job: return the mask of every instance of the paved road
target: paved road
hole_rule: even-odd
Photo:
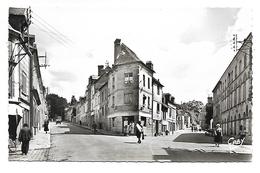
[[[210,162],[226,161],[230,162],[245,161],[251,161],[252,155],[250,154],[227,153],[215,152],[206,152],[200,148],[199,150],[200,143],[194,144],[199,149],[191,150],[183,149],[192,145],[189,140],[197,142],[207,140],[201,135],[188,134],[190,135],[183,134],[174,140],[172,136],[162,137],[146,137],[140,145],[136,143],[137,140],[135,136],[126,137],[120,136],[113,136],[93,134],[91,131],[84,128],[65,123],[61,125],[56,125],[52,128],[51,143],[48,160],[51,161],[174,161],[189,162],[194,161],[199,162],[203,161]],[[204,144],[208,147],[214,148],[214,144]]]

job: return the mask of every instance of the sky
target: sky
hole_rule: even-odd
[[[102,0],[92,1],[76,0],[72,2],[67,0],[59,1],[31,1],[20,4],[16,2],[13,6],[31,7],[32,11],[32,23],[30,27],[30,33],[35,35],[39,54],[42,55],[47,52],[47,61],[50,66],[46,68],[41,68],[44,85],[48,87],[51,93],[55,93],[66,98],[69,102],[72,95],[75,95],[78,100],[79,96],[84,96],[89,76],[97,74],[97,65],[104,65],[107,60],[111,66],[113,62],[113,43],[116,38],[120,38],[122,42],[135,52],[140,59],[144,62],[151,60],[154,63],[155,77],[159,79],[164,86],[163,91],[166,93],[171,93],[175,98],[177,103],[193,100],[199,100],[206,104],[207,97],[212,95],[212,90],[236,53],[232,49],[232,42],[233,34],[238,34],[238,40],[243,40],[253,30],[253,14],[251,8],[231,7],[220,8],[214,7],[193,7],[183,6],[179,7],[169,1],[163,1],[166,3],[150,3],[150,5],[143,3],[136,5],[138,1],[124,1],[124,4],[117,0],[107,1]]]

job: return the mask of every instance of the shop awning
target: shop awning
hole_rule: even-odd
[[[22,117],[23,117],[23,108],[22,108],[18,105],[13,103],[9,103],[8,108],[8,115],[14,115],[14,116],[18,115]]]

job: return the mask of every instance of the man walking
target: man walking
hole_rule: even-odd
[[[29,142],[32,136],[31,130],[29,129],[28,124],[24,123],[26,124],[23,124],[23,127],[20,132],[18,140],[21,142],[22,142],[21,148],[22,152],[22,156],[23,154],[27,155],[29,148]]]

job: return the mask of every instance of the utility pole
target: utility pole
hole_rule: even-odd
[[[38,58],[44,58],[45,60],[44,59],[44,64],[40,64],[39,67],[45,67],[46,70],[46,67],[51,66],[47,64],[47,55],[46,51],[44,56],[38,56]]]
[[[29,98],[30,106],[30,112],[29,125],[31,130],[33,130],[33,115],[34,117],[33,108],[33,60],[34,56],[35,55],[31,54],[33,56],[29,56],[29,92],[30,90],[29,94],[30,100]],[[30,38],[29,27],[31,23],[31,9],[30,6],[27,10],[27,21],[28,19],[27,23],[28,21],[27,36],[28,40],[27,41],[27,47],[29,52],[31,52],[30,47]]]

